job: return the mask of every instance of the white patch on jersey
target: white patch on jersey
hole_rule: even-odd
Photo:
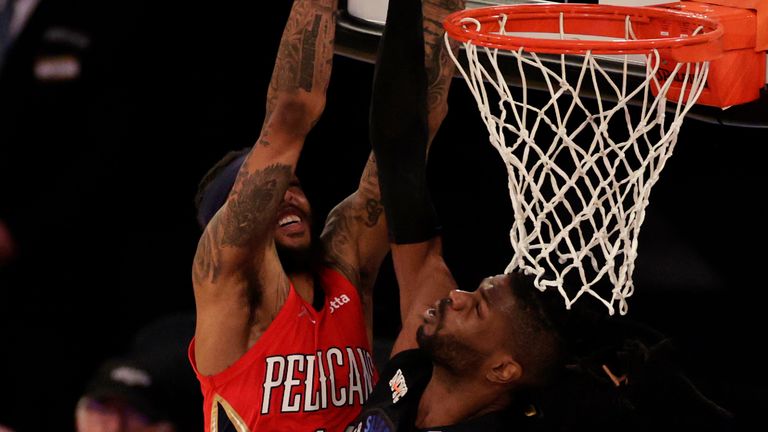
[[[408,390],[404,376],[401,369],[398,369],[395,375],[389,382],[390,387],[392,391],[392,395],[393,403],[397,403],[407,392]]]

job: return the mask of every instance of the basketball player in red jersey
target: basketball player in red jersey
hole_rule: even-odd
[[[341,431],[359,412],[377,378],[371,355],[371,289],[381,262],[389,249],[374,159],[370,158],[357,191],[337,206],[329,215],[318,246],[311,243],[311,208],[293,172],[305,138],[322,113],[331,69],[336,0],[296,0],[284,31],[268,93],[266,117],[258,140],[242,165],[226,202],[208,223],[198,246],[192,272],[198,316],[195,338],[190,347],[190,357],[203,389],[206,431],[241,430]],[[443,73],[440,64],[451,61],[446,57],[438,59],[436,50],[431,71],[434,97],[444,98],[450,74]],[[437,47],[437,33],[424,35]]]

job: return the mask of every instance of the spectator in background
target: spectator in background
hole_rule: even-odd
[[[162,381],[164,376],[161,372],[153,371],[153,365],[140,359],[123,358],[111,360],[104,364],[90,382],[84,395],[78,403],[76,410],[76,424],[78,432],[110,432],[129,431],[178,432],[172,420],[168,407],[174,400],[168,392],[167,385]]]
[[[186,348],[194,332],[194,315],[190,313],[167,316],[147,326],[139,332],[134,341],[131,352],[125,356],[108,360],[93,375],[77,405],[75,413],[77,432],[189,432],[198,430],[202,417],[200,411],[201,399],[196,380],[187,363]]]
[[[195,225],[179,223],[191,209],[186,197],[201,173],[190,168],[168,180],[166,164],[177,157],[181,143],[188,146],[199,122],[189,122],[190,113],[202,112],[200,96],[208,87],[198,68],[190,72],[185,51],[200,55],[202,49],[196,38],[210,37],[201,28],[200,2],[152,2],[142,0],[128,3],[93,0],[0,0],[0,42],[2,46],[0,73],[0,219],[14,241],[0,240],[0,340],[4,341],[0,361],[0,423],[25,432],[32,421],[36,430],[72,430],[72,412],[83,384],[101,360],[118,351],[142,324],[173,309],[193,307],[192,299],[182,295],[188,292],[188,251],[197,232]],[[191,104],[177,95],[191,87],[198,89]],[[56,368],[51,367],[51,353],[74,353],[56,357]],[[224,24],[206,22],[205,26],[218,29]],[[9,245],[13,244],[13,259],[8,261]]]
[[[88,230],[90,226],[104,227],[106,218],[92,217],[111,200],[85,205],[89,197],[103,195],[110,182],[105,179],[101,155],[107,154],[95,144],[95,123],[89,114],[96,98],[94,77],[98,68],[94,49],[95,33],[93,22],[88,19],[89,0],[0,0],[0,222],[0,325],[0,338],[3,342],[0,370],[3,391],[0,395],[0,422],[23,432],[33,420],[36,430],[57,430],[62,424],[71,425],[71,406],[75,401],[77,386],[85,377],[79,368],[93,360],[87,353],[110,343],[87,345],[86,336],[92,324],[77,325],[77,320],[98,319],[109,309],[101,306],[85,312],[85,304],[99,303],[96,286],[102,289],[105,280],[114,281],[114,268],[106,271],[115,256],[106,241],[102,242]],[[61,356],[56,359],[57,368],[50,368],[50,352],[77,352],[80,356]],[[101,332],[104,327],[94,327],[93,332]]]

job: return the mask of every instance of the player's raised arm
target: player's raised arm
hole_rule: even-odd
[[[290,284],[276,253],[274,235],[278,211],[291,187],[296,184],[294,170],[306,136],[322,114],[331,70],[335,24],[336,0],[295,0],[282,37],[268,93],[267,110],[260,136],[241,168],[227,201],[209,223],[200,239],[193,266],[193,279],[198,319],[195,340],[195,357],[198,370],[205,375],[218,373],[242,356],[274,318],[287,297]]]
[[[372,144],[377,157],[383,202],[385,206],[392,245],[393,260],[400,291],[400,305],[403,327],[393,349],[393,355],[402,350],[416,346],[415,336],[417,327],[422,323],[421,312],[455,287],[455,283],[442,257],[439,223],[430,199],[426,181],[426,156],[428,145],[447,112],[447,94],[453,71],[450,61],[443,51],[441,19],[451,11],[463,6],[463,2],[444,0],[425,1],[423,9],[426,18],[422,21],[422,5],[420,1],[408,0],[395,0],[390,3],[386,27],[379,51],[376,68],[370,120]]]

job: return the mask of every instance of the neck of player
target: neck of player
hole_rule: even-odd
[[[314,289],[314,281],[312,275],[303,271],[302,273],[292,273],[288,275],[298,295],[308,303],[313,303],[315,294]]]
[[[416,420],[416,427],[421,429],[433,427],[452,425],[502,409],[510,404],[510,398],[507,391],[502,391],[487,381],[474,379],[463,379],[439,367],[435,367],[432,377],[420,399]]]

